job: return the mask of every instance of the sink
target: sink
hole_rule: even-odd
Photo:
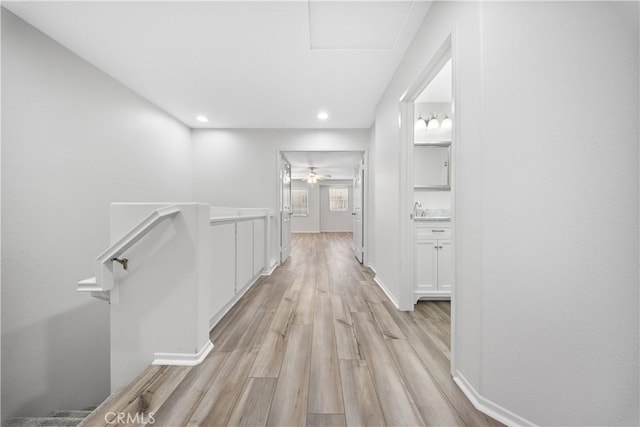
[[[424,208],[416,212],[415,220],[420,221],[451,221],[451,215],[450,217],[451,210],[448,208]]]

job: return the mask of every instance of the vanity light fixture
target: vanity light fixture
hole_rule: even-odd
[[[203,115],[198,115],[196,118],[196,120],[202,123],[205,123],[209,121],[207,117]]]
[[[431,131],[440,129],[440,125],[438,121],[436,116],[431,112],[428,117],[424,119],[420,114],[416,121],[415,126],[415,131]]]
[[[327,113],[328,112],[322,111],[318,113],[317,116],[318,119],[323,121],[328,119],[329,118],[329,114]]]
[[[421,113],[415,123],[415,128],[414,126],[415,131],[426,131],[427,127],[427,123],[425,119],[423,117],[422,119]]]
[[[444,130],[448,130],[452,129],[452,121],[448,116],[447,114],[444,114],[444,117],[440,123],[440,128]]]
[[[440,129],[440,124],[438,121],[436,116],[432,113],[430,113],[430,118],[429,116],[426,120],[427,128],[426,126],[427,131],[432,131]]]

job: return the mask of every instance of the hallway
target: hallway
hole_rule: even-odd
[[[426,425],[500,425],[474,409],[449,376],[449,339],[450,307],[448,302],[421,302],[413,313],[397,311],[374,282],[370,271],[356,262],[351,251],[351,233],[294,234],[292,256],[271,275],[263,278],[251,289],[210,333],[215,349],[202,364],[194,367],[151,366],[121,394],[105,405],[87,423],[92,426],[103,425],[107,413],[137,412],[139,393],[145,397],[149,424],[164,426],[195,425],[272,425],[276,426],[315,425],[407,426]]]

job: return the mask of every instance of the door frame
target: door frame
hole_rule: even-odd
[[[364,199],[362,216],[363,238],[363,265],[370,268],[369,257],[369,239],[367,238],[370,234],[368,228],[369,198],[369,185],[368,149],[311,149],[289,148],[291,149],[277,148],[275,180],[277,184],[276,189],[276,199],[278,208],[278,212],[282,202],[279,185],[279,176],[282,156],[289,152],[323,152],[350,153],[357,152],[362,153],[364,168]],[[281,219],[279,214],[276,222],[278,241],[280,243],[281,234]],[[281,248],[278,242],[278,265],[280,265],[280,258]]]
[[[276,260],[277,258],[277,265],[282,265],[284,261],[282,258],[283,249],[282,240],[282,224],[283,220],[282,215],[283,210],[282,209],[282,178],[281,174],[284,163],[283,159],[286,159],[285,151],[279,150],[278,149],[276,169],[276,186],[277,198],[276,196],[277,203],[276,207],[277,217],[276,221],[277,247]],[[286,162],[291,165],[287,158]],[[289,243],[291,240],[289,235],[289,237]],[[286,259],[288,259],[289,253]]]
[[[355,217],[352,220],[352,225],[357,215],[355,206],[356,188],[356,184],[357,180],[361,180],[358,191],[360,200],[360,232],[361,234],[360,259],[356,253],[357,248],[354,244],[353,250],[357,260],[362,264],[366,266],[364,257],[365,253],[364,241],[365,234],[364,211],[364,207],[368,200],[368,195],[366,192],[365,179],[366,169],[363,154],[363,157],[355,172],[358,176],[354,176],[352,188],[353,188],[354,206],[352,214]],[[352,226],[353,232],[355,235],[355,227]]]
[[[414,82],[404,93],[399,102],[401,142],[400,147],[400,210],[399,214],[400,222],[400,283],[409,284],[402,287],[399,297],[399,309],[413,311],[414,307],[414,288],[416,280],[415,263],[415,228],[413,218],[414,193],[413,182],[413,157],[415,100],[435,77],[450,58],[452,65],[452,95],[451,106],[454,118],[452,130],[450,182],[452,194],[451,201],[451,239],[454,250],[452,254],[454,267],[452,272],[454,285],[456,282],[457,270],[456,197],[457,191],[456,182],[459,147],[458,131],[459,125],[459,100],[457,71],[458,55],[455,31],[448,35]],[[451,292],[451,330],[450,371],[452,375],[455,371],[456,301],[456,288],[455,284]]]

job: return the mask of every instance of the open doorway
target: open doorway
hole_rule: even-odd
[[[413,310],[421,313],[429,330],[433,333],[432,339],[450,352],[448,356],[453,362],[455,325],[455,169],[456,132],[454,71],[455,65],[452,53],[452,46],[450,36],[445,42],[401,101],[401,113],[403,128],[402,160],[405,167],[403,201],[402,209],[408,209],[408,215],[403,215],[403,250],[406,261],[403,276],[408,285],[404,291],[404,309]]]
[[[365,208],[365,151],[286,151],[281,154],[291,166],[291,209],[290,234],[340,233],[350,239],[353,253],[360,263],[364,262],[365,248],[364,216]]]
[[[437,300],[450,300],[453,277],[453,264],[451,230],[451,211],[453,187],[451,181],[451,149],[453,116],[451,98],[452,79],[451,75],[451,60],[449,59],[438,72],[416,99],[414,105],[414,138],[412,147],[413,153],[413,219],[416,232],[414,245],[415,273],[413,295],[414,302]]]

